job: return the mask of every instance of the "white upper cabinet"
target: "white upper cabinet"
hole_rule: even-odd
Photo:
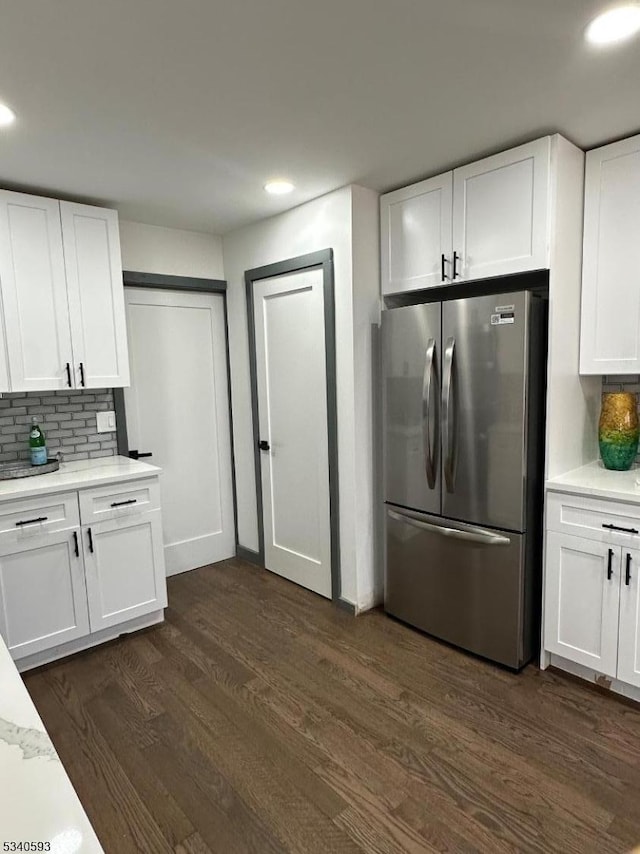
[[[454,170],[453,245],[456,254],[454,275],[467,280],[506,275],[549,267],[549,193],[551,138],[546,137]]]
[[[67,387],[73,361],[59,205],[58,201],[17,193],[0,191],[0,280],[8,371],[0,369],[0,391],[36,391],[61,389]]]
[[[548,268],[550,263],[551,137],[546,137],[381,197],[381,237],[382,293],[386,295],[447,284]]]
[[[0,392],[57,390],[67,388],[124,386],[129,384],[128,353],[117,212],[9,191],[0,192]]]
[[[109,388],[129,385],[129,370],[123,285],[117,212],[111,210],[61,201],[60,207],[72,335],[76,387]]]
[[[383,293],[387,294],[427,288],[447,283],[451,274],[450,266],[452,255],[452,207],[453,173],[449,172],[388,194],[381,198],[381,227],[382,231],[381,252],[382,286]]]
[[[585,205],[580,360],[580,374],[640,374],[640,135],[588,152],[586,158]]]

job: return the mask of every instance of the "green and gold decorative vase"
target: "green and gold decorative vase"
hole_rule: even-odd
[[[601,413],[599,423],[599,445],[601,457],[605,467],[610,470],[625,471],[630,469],[636,458],[640,433],[638,415],[638,404],[635,394],[626,392],[603,393]]]

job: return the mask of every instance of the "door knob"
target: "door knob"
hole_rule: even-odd
[[[268,451],[270,450],[270,446],[268,442],[264,440],[260,440],[262,441],[259,441],[258,446],[261,451]]]

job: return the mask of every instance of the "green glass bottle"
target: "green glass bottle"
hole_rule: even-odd
[[[32,419],[32,424],[29,436],[29,442],[31,461],[31,465],[42,465],[47,463],[48,458],[45,435],[38,423],[38,419],[34,416]]]

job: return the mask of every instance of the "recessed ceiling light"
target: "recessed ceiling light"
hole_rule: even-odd
[[[16,116],[14,112],[9,107],[4,104],[0,103],[0,126],[7,126],[12,124],[15,120]]]
[[[282,195],[287,194],[293,191],[294,185],[288,181],[279,179],[277,180],[271,180],[265,184],[264,188],[267,193],[274,195]]]
[[[640,29],[640,5],[632,4],[613,8],[606,11],[594,19],[587,28],[586,37],[589,42],[596,45],[606,45],[622,41],[635,35]]]

